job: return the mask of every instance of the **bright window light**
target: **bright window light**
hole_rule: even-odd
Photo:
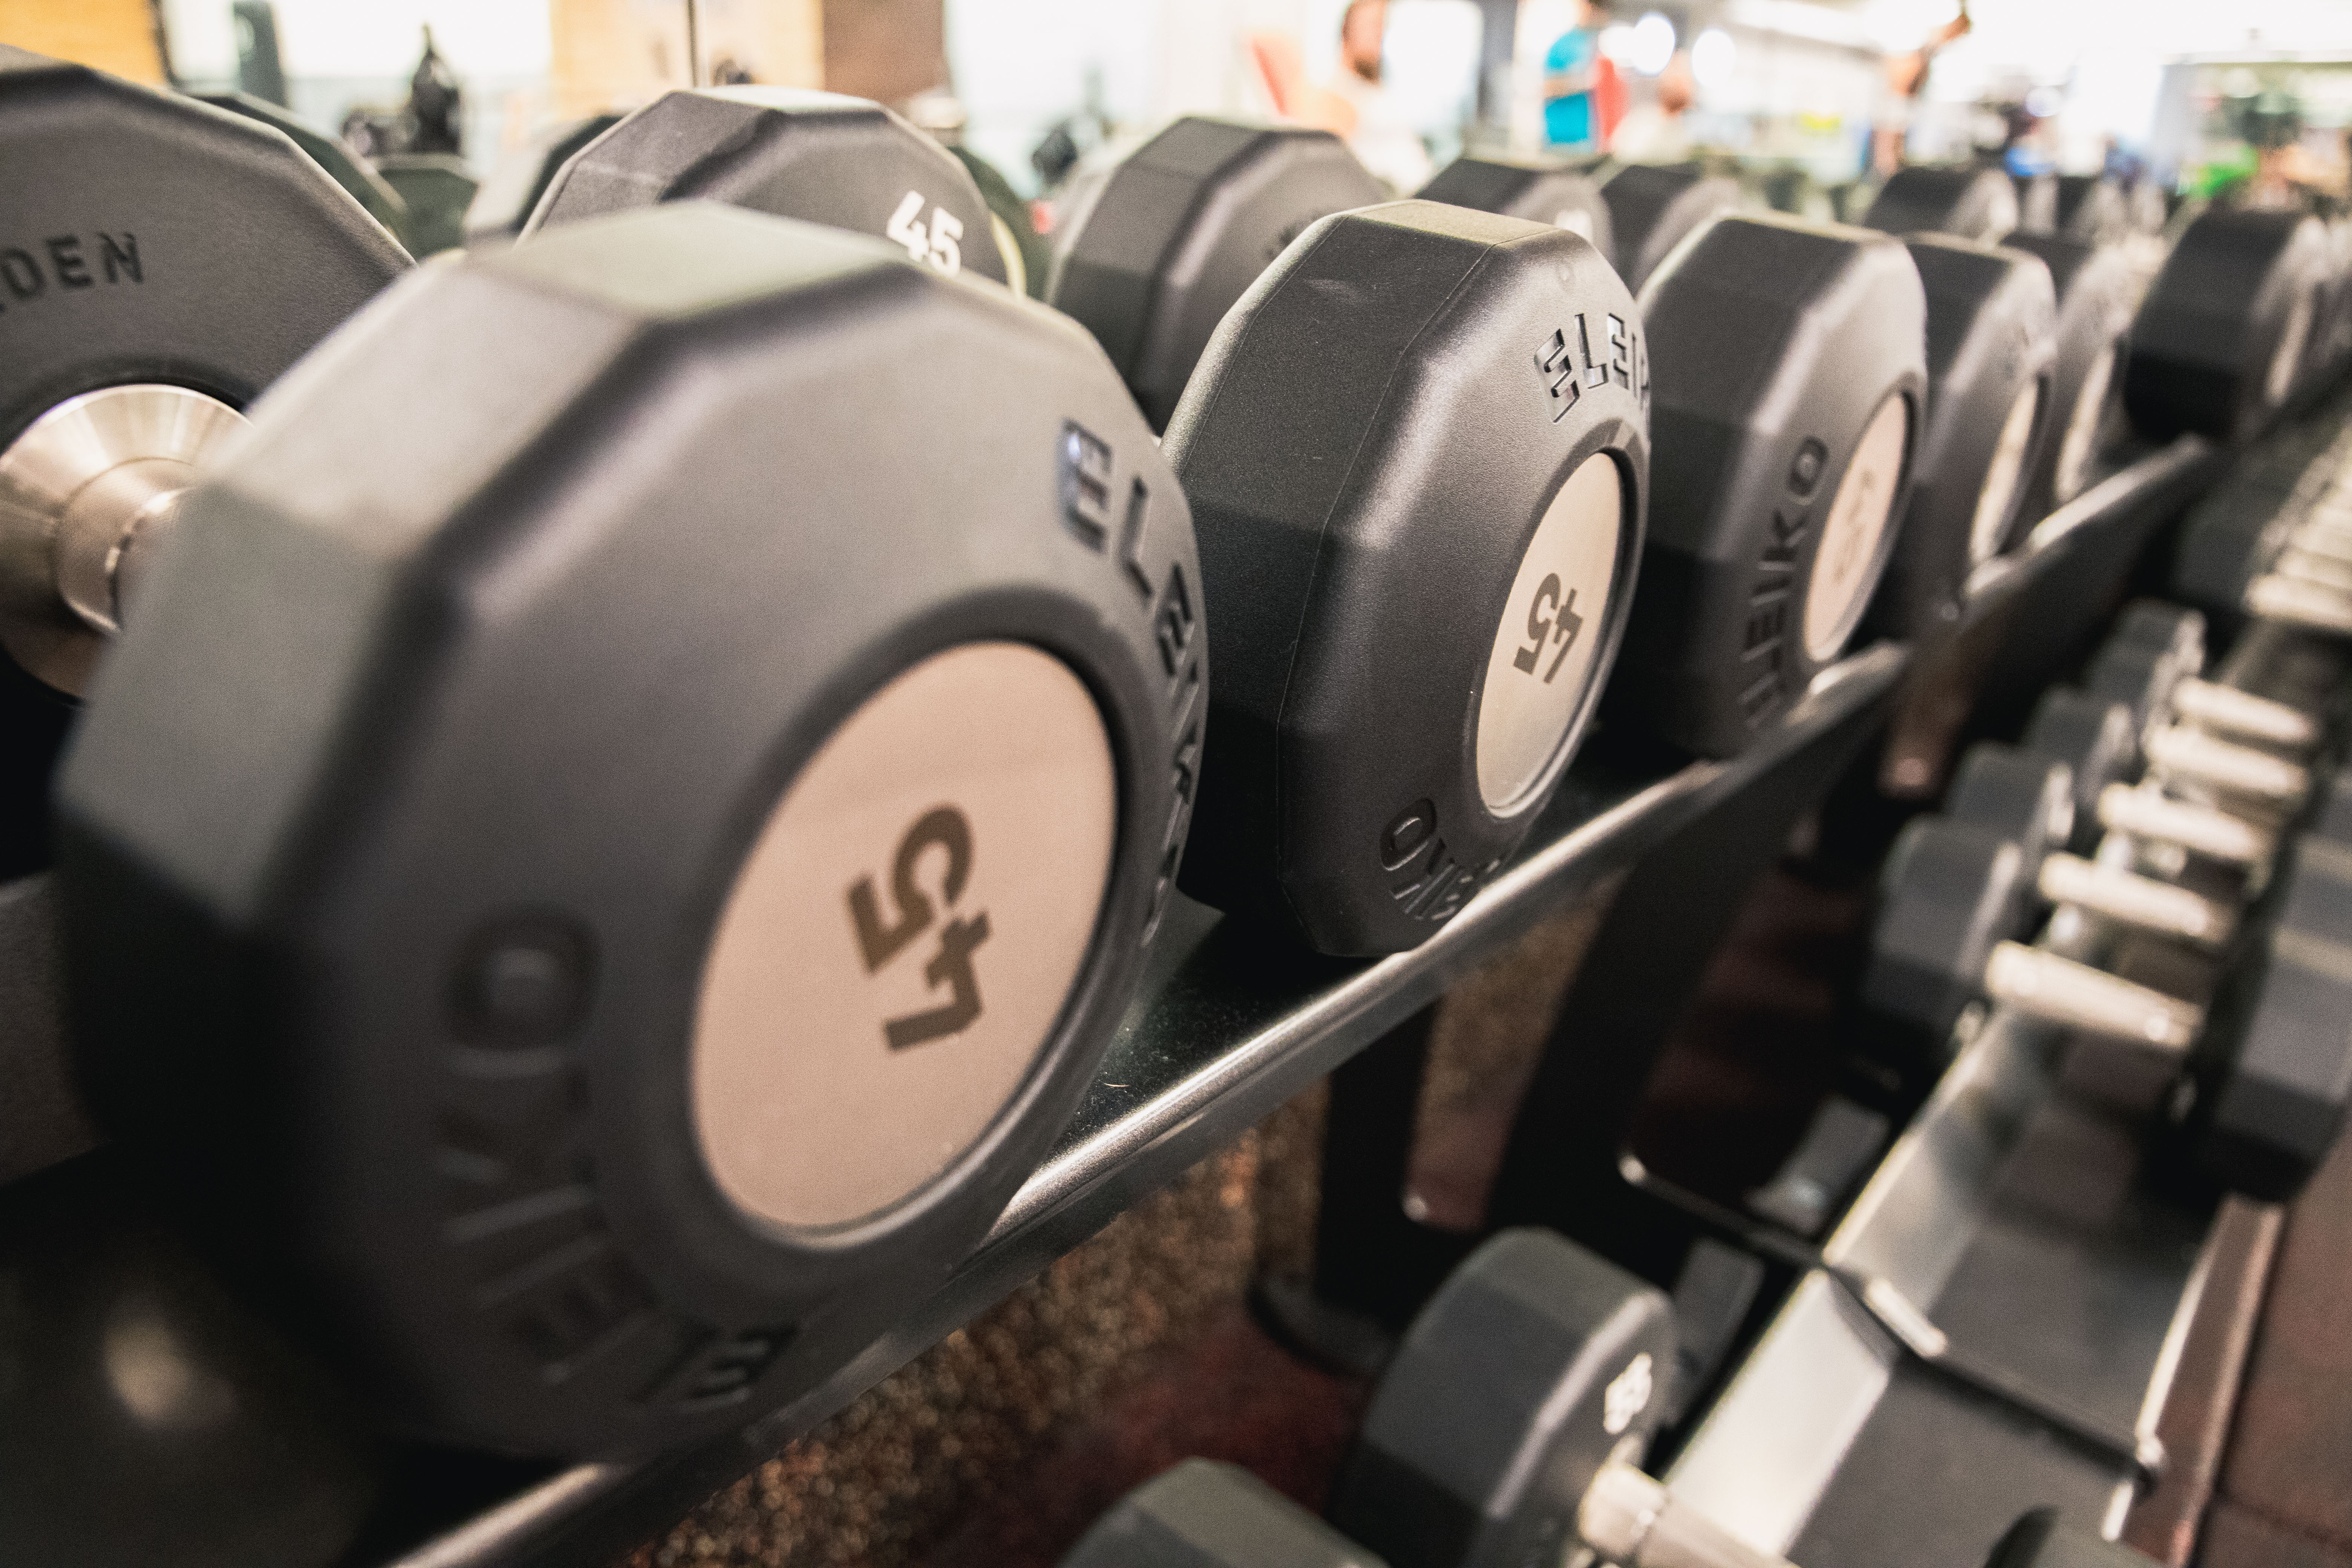
[[[1702,88],[1714,89],[1727,85],[1733,79],[1737,52],[1735,41],[1728,33],[1718,27],[1709,27],[1700,33],[1694,42],[1691,52],[1691,68],[1695,80]]]
[[[1664,71],[1673,58],[1677,37],[1672,22],[1660,12],[1651,12],[1642,16],[1633,27],[1629,63],[1633,70],[1643,75],[1654,76]]]

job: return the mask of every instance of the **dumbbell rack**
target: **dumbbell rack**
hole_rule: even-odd
[[[995,1302],[1121,1213],[1393,1028],[1580,892],[1766,791],[1790,787],[1782,766],[1832,730],[1865,733],[1883,723],[1907,681],[1928,678],[1901,646],[1878,645],[1840,663],[1759,743],[1733,762],[1696,762],[1601,734],[1587,747],[1515,863],[1426,945],[1372,963],[1274,952],[1226,929],[1214,911],[1178,897],[1099,1076],[1049,1159],[1022,1189],[982,1247],[888,1332],[820,1387],[727,1436],[677,1453],[540,1472],[487,1460],[474,1484],[384,1500],[392,1527],[369,1560],[407,1568],[571,1563],[607,1559],[652,1536]],[[1998,663],[2040,667],[2091,633],[2147,538],[2222,468],[2224,456],[2193,437],[2158,450],[2140,449],[2040,527],[2027,547],[1973,587],[1969,621],[1999,612],[2032,628],[2031,645],[2005,637]],[[2005,1027],[1986,1030],[1965,1060],[1971,1064],[1913,1132],[1843,1233],[1895,1236],[1913,1205],[1942,1190],[1914,1186],[1980,1130],[1971,1115],[1989,1104],[2030,1102],[2045,1089],[2032,1053]],[[12,1007],[9,1028],[56,1026],[54,998],[47,1010]],[[504,1496],[469,1517],[451,1518],[449,1496]],[[1802,1288],[1783,1318],[1805,1307]]]

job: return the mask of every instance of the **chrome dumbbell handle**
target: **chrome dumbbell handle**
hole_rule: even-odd
[[[2110,831],[2170,844],[2231,866],[2252,868],[2266,862],[2275,847],[2275,835],[2270,830],[2213,808],[2169,798],[2147,787],[2110,784],[2100,793],[2096,807],[2099,823]]]
[[[2199,729],[2175,724],[2152,728],[2143,739],[2143,752],[2150,771],[2168,778],[2231,795],[2243,795],[2290,811],[2308,795],[2312,780],[2308,769],[2263,751],[2226,741]]]
[[[2352,596],[2318,584],[2272,572],[2255,578],[2246,587],[2243,602],[2248,611],[2263,618],[2335,635],[2352,636]]]
[[[2173,1052],[2185,1052],[2194,1041],[2205,1016],[2203,1008],[2076,961],[2011,941],[1997,944],[1986,968],[1985,992],[1993,1001],[2043,1021]]]
[[[2171,707],[2176,717],[2214,731],[2302,751],[2316,744],[2321,737],[2320,724],[2311,715],[2283,702],[2193,677],[2178,681],[2171,692]]]
[[[2225,905],[2178,885],[2142,876],[2124,868],[2058,853],[2043,859],[2036,881],[2042,897],[2053,904],[2075,907],[2104,920],[2216,949],[2225,943],[2235,927],[2235,914]]]
[[[1580,1501],[1577,1531],[1586,1545],[1617,1568],[1794,1568],[1785,1558],[1755,1548],[1676,1500],[1660,1482],[1633,1466],[1613,1460],[1602,1465]]]

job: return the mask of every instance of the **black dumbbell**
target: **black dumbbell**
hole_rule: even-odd
[[[1931,636],[1957,623],[1969,574],[2014,542],[2030,475],[2049,423],[2055,343],[2055,305],[2050,273],[2039,259],[2012,249],[1929,234],[1909,236],[1906,247],[1921,277],[1927,300],[1927,407],[1915,458],[1911,492],[1885,576],[1872,607],[1871,625],[1886,635],[1915,639]]]
[[[2145,286],[2131,255],[2121,244],[2095,242],[2066,235],[2015,234],[2003,240],[2002,246],[2038,257],[2048,268],[2056,292],[2055,353],[2050,392],[2050,431],[2028,476],[2021,518],[2028,522],[2073,500],[2086,488],[2110,418],[2118,406],[2120,365],[2126,350],[2132,316]]]
[[[1419,193],[1420,198],[1549,224],[1580,235],[1613,261],[1616,255],[1609,206],[1599,184],[1587,174],[1565,165],[1465,154],[1446,166]]]
[[[2021,221],[2021,237],[2046,235],[2093,247],[2106,247],[2120,243],[2137,231],[2129,195],[2121,183],[2104,174],[2059,174],[2050,181],[2051,196],[2044,224]]]
[[[1129,1493],[1063,1559],[1063,1568],[1514,1568],[1523,1564],[1603,1561],[1628,1568],[1788,1568],[1784,1559],[1744,1541],[1688,1507],[1639,1467],[1664,1402],[1676,1339],[1666,1298],[1642,1281],[1550,1232],[1516,1229],[1493,1237],[1454,1272],[1416,1318],[1378,1386],[1357,1444],[1334,1489],[1327,1524],[1234,1466],[1191,1460]],[[2048,1521],[2004,1538],[2004,1568],[2108,1563],[2108,1556],[2065,1556],[2087,1538]]]
[[[1326,952],[1370,954],[1414,946],[1463,905],[1519,843],[1561,775],[1605,679],[1630,607],[1648,474],[1645,342],[1633,300],[1595,247],[1559,228],[1415,200],[1334,216],[1309,226],[1224,319],[1169,424],[1164,450],[1191,502],[1201,542],[1208,628],[1216,669],[1196,832],[1182,878],[1188,893],[1282,928]],[[1116,494],[1107,502],[1106,527],[1120,528]]]
[[[78,67],[0,46],[0,204],[16,237],[0,246],[0,642],[12,667],[0,674],[5,694],[0,878],[34,868],[48,855],[42,818],[50,766],[71,709],[194,473],[242,427],[246,405],[409,263],[400,245],[286,136],[251,119]]]
[[[623,119],[619,112],[604,112],[561,121],[536,133],[520,147],[502,157],[481,184],[464,216],[464,235],[467,244],[513,237],[520,233],[563,164]]]
[[[1337,137],[1320,131],[1189,116],[1172,122],[1110,169],[1090,198],[1055,226],[1054,264],[1043,298],[1083,324],[1099,340],[1155,429],[1165,428],[1218,324],[1269,265],[1314,221],[1336,212],[1381,203],[1387,193]]]
[[[2249,437],[2284,405],[2296,386],[2317,307],[2316,289],[2329,241],[2319,220],[2294,211],[2216,207],[2189,225],[2168,254],[2135,319],[2125,372],[2125,405],[2135,425],[2153,438],[2165,440],[2188,431],[2227,441]]]
[[[1931,233],[1987,244],[1999,243],[2020,226],[2018,196],[2010,177],[1999,168],[1962,166],[1912,166],[1896,171],[1880,188],[1862,219],[1863,226],[1898,235]]]
[[[403,237],[416,256],[423,257],[462,247],[466,243],[465,218],[480,185],[463,158],[454,153],[422,152],[382,154],[371,161],[375,173],[402,197],[407,221]]]
[[[986,203],[964,166],[935,141],[880,104],[839,95],[761,87],[668,90],[594,138],[558,169],[520,231],[524,241],[583,218],[670,201],[709,200],[879,237],[903,248],[912,260],[950,276],[971,275],[1006,284],[1012,274]]]
[[[1894,548],[1910,459],[1920,439],[1926,404],[1925,301],[1917,271],[1898,240],[1764,214],[1717,216],[1651,278],[1639,302],[1650,336],[1653,443],[1659,455],[1639,600],[1608,700],[1611,712],[1696,752],[1734,755],[1797,700],[1851,640]]]
[[[421,270],[268,398],[237,453],[199,490],[100,681],[58,785],[67,970],[85,1080],[103,1118],[182,1173],[194,1223],[369,1380],[401,1428],[524,1453],[641,1449],[740,1422],[835,1367],[976,1242],[1065,1123],[1124,1005],[1184,842],[1206,674],[1197,558],[1182,493],[1123,388],[1080,331],[1009,291],[959,286],[872,238],[694,202],[562,226],[525,245]]]
[[[291,140],[395,238],[406,245],[408,213],[404,199],[382,175],[351,151],[340,138],[322,132],[278,105],[244,91],[195,94],[202,102],[273,127]]]
[[[1631,288],[1639,292],[1660,266],[1686,237],[1717,216],[1738,209],[1746,201],[1738,181],[1710,174],[1698,164],[1624,165],[1609,177],[1600,192],[1609,210],[1616,268]]]

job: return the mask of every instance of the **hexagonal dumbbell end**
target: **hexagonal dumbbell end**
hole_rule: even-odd
[[[2076,816],[2073,771],[2067,762],[2036,752],[1991,742],[1974,744],[1962,755],[1941,810],[1950,819],[1990,829],[2019,847],[2028,868],[2038,866],[2049,854],[2063,848],[2070,841]]]
[[[2078,849],[2087,849],[2097,837],[2095,808],[2104,790],[2130,777],[2137,762],[2137,737],[2129,706],[2125,703],[2070,688],[2053,688],[2038,701],[2020,742],[2023,749],[2067,763],[2074,789],[2075,818],[2070,842]]]
[[[2188,1121],[2199,1163],[2231,1190],[2270,1202],[2294,1196],[2334,1144],[2352,1095],[2352,853],[2334,843],[2306,840],[2284,855],[2266,903],[2267,927],[2253,936],[2226,975],[2210,1010],[2210,1021],[2193,1059],[2199,1091]]]
[[[1861,1003],[1892,1059],[1930,1068],[1948,1058],[1954,1027],[1980,990],[1986,963],[1996,945],[2020,929],[2032,875],[2019,847],[1990,827],[1929,816],[1916,819],[1898,835],[1881,879],[1881,902],[1860,990]]]
[[[1235,1465],[1192,1458],[1129,1493],[1095,1524],[1062,1561],[1061,1568],[1388,1568],[1381,1558],[1347,1539],[1318,1518]]]
[[[1524,1228],[1496,1235],[1454,1271],[1413,1322],[1377,1390],[1356,1448],[1337,1484],[1329,1515],[1337,1526],[1404,1568],[1492,1568],[1555,1561],[1576,1541],[1594,1482],[1612,1464],[1637,1460],[1665,1404],[1659,1383],[1675,1366],[1675,1332],[1667,1298],[1638,1279],[1549,1232]]]

